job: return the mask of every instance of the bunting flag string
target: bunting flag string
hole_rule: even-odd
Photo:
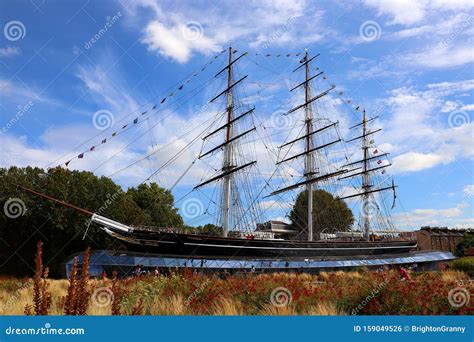
[[[343,97],[344,95],[344,91],[339,91],[338,94],[342,101],[344,103],[357,112],[364,111],[360,105],[354,105],[352,99],[350,99]],[[380,150],[376,149],[372,152],[374,156],[378,154]],[[374,146],[375,142],[372,138],[369,143],[369,144]],[[330,80],[329,79],[327,75],[324,75],[323,78],[326,81]],[[382,160],[377,160],[377,164],[382,164]],[[386,173],[385,169],[381,171],[382,175]],[[315,69],[319,70],[319,67]]]
[[[194,73],[186,79],[177,84],[181,84],[177,88],[178,91],[182,91],[185,85],[190,83],[193,77],[197,76],[202,72],[225,52],[228,50],[222,50],[221,52],[213,57],[213,59],[206,63],[199,71]],[[131,123],[127,123],[122,126],[120,130],[112,133],[109,139],[105,138],[101,139],[101,145],[108,143],[112,137],[116,137],[119,133],[127,129],[127,127],[131,128],[132,125],[137,125],[139,122],[139,117],[135,117]],[[71,162],[75,159],[83,159],[86,153],[91,152],[95,150],[97,146],[93,145],[86,150],[82,152],[75,157],[71,158],[61,165],[68,167]],[[162,98],[159,104],[154,104],[151,108],[152,111],[156,111],[159,105],[164,104],[167,99],[174,96],[176,92],[171,91],[166,97]],[[146,110],[141,113],[142,117],[150,112]]]
[[[339,91],[338,94],[341,99],[345,104],[349,105],[350,108],[358,112],[363,111],[363,108],[359,105],[355,105],[353,104],[353,100],[349,98],[345,98],[344,95],[344,91]],[[325,74],[322,78],[326,81],[329,81],[329,77],[326,75]],[[315,68],[318,70],[319,70],[319,68]],[[333,83],[332,86],[335,86]]]
[[[297,57],[302,55],[301,51],[300,53],[296,53],[278,54],[270,54],[256,53],[252,53],[251,55],[267,57],[273,57],[277,58],[284,57],[290,57],[295,56]],[[300,63],[302,63],[301,60]]]
[[[182,92],[185,86],[191,82],[193,78],[197,77],[200,73],[204,72],[207,68],[211,64],[227,51],[226,48],[216,55],[196,72],[181,82],[177,84],[179,84],[175,91],[171,91],[168,95],[162,98],[158,104],[154,104],[151,108],[151,111],[155,111],[159,109],[159,106],[165,104],[168,99],[175,96],[176,92]],[[102,138],[100,145],[108,143],[110,139],[115,137],[128,128],[132,128],[132,125],[137,125],[140,121],[138,117],[135,117],[131,123],[127,123],[122,126],[120,130],[113,132],[109,138]],[[296,53],[291,53],[281,54],[283,53],[271,54],[255,53],[251,55],[262,56],[267,58],[272,57],[279,58],[284,57],[288,58],[293,56],[298,57],[304,54],[301,52]],[[86,153],[91,152],[95,150],[97,146],[93,145],[86,150],[77,155],[77,156],[70,159],[61,165],[68,167],[72,160],[77,159],[83,159]],[[146,110],[141,113],[142,117],[150,112]],[[237,53],[239,50],[233,50],[233,53]]]

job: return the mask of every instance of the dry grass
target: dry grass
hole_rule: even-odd
[[[467,274],[452,270],[437,273],[433,272],[421,273],[415,276],[413,282],[401,282],[397,271],[391,271],[384,275],[372,272],[366,273],[362,270],[357,272],[343,272],[327,273],[323,272],[318,275],[296,274],[269,274],[246,276],[231,276],[225,279],[214,276],[196,276],[184,274],[174,274],[170,276],[102,280],[89,279],[86,290],[88,294],[84,306],[86,315],[112,315],[114,305],[118,305],[115,309],[115,314],[129,315],[133,314],[146,315],[338,315],[346,315],[368,295],[371,286],[380,284],[384,278],[389,280],[382,290],[383,294],[371,301],[364,309],[370,314],[382,314],[404,309],[406,314],[468,314],[472,311],[470,307],[461,308],[465,311],[455,311],[448,303],[447,296],[448,290],[461,285],[472,289]],[[32,303],[34,292],[33,279],[0,278],[0,315],[23,315],[25,306]],[[69,280],[47,280],[50,294],[52,302],[47,314],[54,315],[63,315],[65,311]],[[279,306],[272,301],[272,293],[277,287],[290,291],[290,300],[287,306]],[[434,309],[430,311],[422,311],[427,300]],[[400,298],[404,298],[404,304],[399,304]],[[97,290],[102,290],[103,294],[97,294]]]

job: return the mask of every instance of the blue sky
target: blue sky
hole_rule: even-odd
[[[399,203],[393,213],[397,226],[413,230],[422,225],[474,227],[473,210],[474,181],[473,170],[474,53],[473,49],[474,13],[472,1],[364,1],[359,3],[344,1],[247,1],[200,1],[186,2],[143,0],[133,1],[53,1],[43,0],[17,1],[7,0],[0,3],[0,17],[3,30],[0,39],[0,113],[2,130],[0,136],[0,162],[2,166],[19,165],[54,166],[66,162],[128,123],[132,128],[80,159],[74,159],[68,166],[109,176],[125,187],[138,184],[192,139],[192,133],[182,138],[185,132],[210,120],[218,108],[206,104],[224,85],[219,81],[212,81],[213,75],[225,62],[225,55],[213,58],[230,45],[241,51],[249,51],[249,58],[239,66],[239,72],[249,75],[246,94],[257,108],[256,114],[262,122],[275,123],[277,114],[302,101],[289,97],[288,86],[297,84],[302,79],[291,72],[299,63],[296,57],[275,57],[279,54],[303,52],[306,47],[312,54],[320,53],[317,64],[328,76],[328,84],[335,83],[344,96],[331,95],[327,100],[336,110],[343,129],[357,122],[357,114],[343,109],[340,102],[349,99],[381,118],[375,123],[384,130],[376,139],[378,149],[389,152],[393,166],[390,171],[397,183]],[[199,152],[198,148],[184,153],[172,167],[152,178],[169,188]],[[173,189],[176,199],[184,196],[206,171],[198,165]],[[173,91],[173,94],[157,112],[140,118],[140,125],[133,126],[132,120]],[[98,129],[93,117],[97,112],[109,114],[115,124],[104,130]],[[153,157],[122,171],[124,167],[143,157],[155,149],[159,150]],[[212,64],[186,85],[186,80],[212,59]],[[207,221],[199,218],[189,223],[198,224]],[[284,209],[274,215],[284,216]]]

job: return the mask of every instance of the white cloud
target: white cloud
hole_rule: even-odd
[[[0,48],[0,58],[8,58],[20,55],[21,51],[18,47],[7,46],[5,47]]]
[[[411,25],[440,15],[440,12],[445,12],[462,9],[466,11],[474,6],[473,2],[469,0],[435,0],[437,1],[421,0],[414,1],[408,0],[397,0],[393,1],[377,0],[366,0],[364,4],[378,11],[378,15],[386,15],[392,18],[389,24],[394,24]]]
[[[458,102],[447,100],[449,101],[446,101],[441,109],[441,112],[446,113],[447,113],[451,112],[459,107],[459,103],[456,103]]]
[[[215,40],[205,36],[205,30],[199,25],[195,26],[196,32],[191,31],[194,26],[187,26],[185,22],[180,22],[168,27],[157,21],[152,21],[147,26],[145,30],[145,35],[142,39],[142,42],[147,45],[150,51],[156,51],[165,56],[175,59],[179,62],[183,63],[189,60],[192,52],[195,51],[204,54],[208,54],[212,52],[216,52],[220,50],[219,43]]]
[[[388,1],[378,0],[366,0],[365,3],[368,6],[374,8],[378,11],[378,15],[388,15],[393,18],[389,24],[405,24],[403,25],[412,24],[420,21],[425,18],[426,12],[425,8],[426,2],[421,0],[417,1],[405,0]]]
[[[129,87],[121,74],[114,70],[110,70],[108,61],[102,61],[93,66],[79,66],[77,76],[83,83],[87,93],[98,105],[96,110],[105,109],[111,110],[115,117],[116,121],[119,119],[119,113],[127,114],[136,110],[141,107],[130,93]],[[90,115],[92,118],[93,111]]]
[[[443,43],[439,43],[434,46],[430,46],[423,50],[424,51],[410,53],[398,56],[399,62],[403,65],[407,65],[418,66],[435,69],[440,68],[453,68],[474,62],[474,51],[471,44],[460,44],[452,45],[454,44],[447,45]]]
[[[473,153],[472,146],[472,135],[473,123],[467,122],[458,127],[452,127],[453,119],[443,112],[460,105],[452,100],[446,100],[445,97],[451,97],[474,88],[473,79],[455,82],[445,82],[427,85],[426,90],[418,90],[412,87],[404,87],[393,90],[390,97],[385,100],[386,111],[391,112],[390,116],[382,122],[385,134],[379,136],[381,147],[389,142],[394,164],[393,172],[414,172],[440,165],[450,163],[455,160],[472,157]]]
[[[471,185],[467,185],[463,188],[463,192],[468,195],[473,196],[474,196],[474,184],[469,184]]]
[[[447,161],[443,156],[434,154],[426,154],[413,152],[409,152],[398,156],[393,159],[393,168],[395,172],[408,172],[419,171],[425,169],[430,168],[437,165],[441,163],[445,163]]]
[[[215,6],[211,4],[204,9],[197,3],[187,2],[179,3],[173,2],[173,11],[162,9],[168,7],[165,1],[142,0],[133,4],[132,12],[138,17],[143,18],[143,8],[152,10],[152,20],[147,21],[141,42],[146,44],[149,50],[183,63],[189,60],[194,53],[205,54],[210,54],[220,50],[228,45],[244,41],[252,48],[267,48],[270,44],[281,45],[305,45],[319,41],[326,37],[334,40],[337,36],[337,32],[330,29],[322,23],[324,12],[316,6],[310,6],[306,0],[288,1],[283,0],[246,2],[244,6],[237,6],[225,2]],[[307,17],[307,21],[296,21],[303,15]],[[143,21],[136,21],[135,25],[143,25]]]
[[[470,105],[465,105],[460,108],[461,111],[474,111],[474,104],[468,104]]]
[[[436,209],[429,208],[415,209],[407,212],[394,215],[394,222],[401,227],[418,228],[422,226],[430,225],[433,226],[463,227],[473,226],[471,217],[468,219],[461,217],[464,213],[466,207],[465,203],[460,203],[455,207]]]

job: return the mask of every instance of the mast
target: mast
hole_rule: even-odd
[[[322,98],[335,88],[334,84],[328,89],[312,97],[311,93],[310,82],[324,73],[323,71],[319,72],[311,77],[310,72],[310,63],[320,55],[318,54],[310,58],[306,49],[304,58],[300,60],[300,65],[292,72],[296,72],[304,67],[305,73],[305,80],[290,89],[290,93],[299,88],[303,88],[305,92],[305,99],[304,103],[296,106],[283,115],[289,115],[300,110],[304,110],[304,131],[303,135],[297,137],[279,146],[280,149],[285,148],[289,152],[295,143],[304,143],[303,152],[297,153],[287,156],[288,153],[282,153],[283,157],[276,162],[277,165],[295,160],[299,158],[304,159],[303,179],[291,185],[278,189],[274,191],[266,197],[277,195],[287,191],[294,190],[303,186],[307,194],[307,219],[308,241],[313,241],[313,217],[312,215],[314,207],[313,202],[313,184],[343,175],[352,170],[343,169],[332,172],[324,173],[320,174],[315,164],[315,154],[319,151],[327,148],[342,141],[341,138],[329,141],[325,138],[319,137],[319,140],[315,139],[316,135],[333,128],[337,134],[336,128],[339,122],[332,123],[323,127],[319,127],[313,120],[312,103]],[[314,141],[318,141],[317,145]]]
[[[229,46],[229,50],[228,87],[229,91],[227,93],[227,118],[226,139],[226,143],[224,149],[224,158],[222,171],[225,173],[229,171],[232,167],[232,142],[231,142],[233,130],[232,131],[233,111],[233,96],[231,88],[232,82],[232,47]],[[223,237],[228,237],[229,225],[231,190],[231,185],[233,173],[229,173],[223,177],[223,204],[222,208],[223,226]]]
[[[309,94],[309,63],[306,63],[305,68],[305,113],[306,135],[306,166],[305,170],[306,180],[310,180],[313,175],[313,161],[312,159],[313,155],[311,151],[313,146],[312,141],[312,137],[311,132],[313,131],[312,124],[312,113],[310,105],[308,102],[310,97]],[[310,181],[306,186],[307,194],[307,199],[308,203],[307,208],[307,217],[308,237],[308,241],[313,241],[313,218],[312,214],[313,210],[313,185]],[[308,52],[306,48],[305,57],[305,61],[308,62]]]
[[[352,139],[346,140],[347,143],[361,139],[361,144],[363,155],[362,159],[341,166],[343,167],[353,166],[361,163],[361,167],[353,168],[337,179],[341,180],[362,176],[362,182],[361,191],[358,193],[338,198],[343,199],[347,199],[361,196],[362,200],[362,212],[361,216],[362,220],[362,226],[364,233],[364,238],[370,240],[371,219],[370,214],[370,206],[369,199],[371,194],[389,190],[393,190],[394,199],[396,198],[395,189],[396,187],[393,180],[391,186],[372,188],[375,186],[371,182],[371,173],[384,169],[392,165],[389,163],[382,164],[381,158],[389,155],[389,153],[384,153],[370,156],[369,150],[372,142],[369,142],[369,137],[378,132],[382,129],[369,129],[367,124],[377,118],[378,116],[367,119],[365,108],[362,112],[363,112],[362,122],[361,122],[349,128],[352,129],[362,127],[362,134]],[[370,163],[378,159],[376,167],[370,165]],[[361,169],[363,171],[357,171]]]
[[[247,55],[247,51],[233,60],[233,55],[236,51],[229,47],[229,51],[228,64],[214,76],[217,78],[227,70],[227,88],[222,91],[208,102],[212,103],[226,94],[226,114],[225,123],[203,137],[203,140],[207,140],[218,133],[223,133],[224,139],[222,143],[218,144],[212,142],[213,147],[207,151],[200,154],[199,159],[206,157],[212,156],[219,151],[223,151],[223,155],[222,168],[220,173],[202,182],[193,188],[196,189],[214,182],[222,180],[222,194],[220,210],[222,219],[223,237],[227,237],[230,229],[233,212],[232,199],[237,197],[238,194],[233,193],[235,180],[234,175],[237,172],[256,164],[256,161],[246,161],[246,163],[239,165],[239,156],[235,154],[234,148],[240,139],[255,131],[257,127],[253,126],[249,129],[240,133],[238,127],[234,124],[241,121],[254,112],[255,107],[240,113],[240,107],[235,108],[234,97],[234,90],[236,86],[246,79],[248,74],[235,81],[233,75],[233,65],[243,57]]]
[[[363,218],[364,236],[368,241],[370,237],[370,227],[369,204],[369,195],[368,191],[370,190],[370,178],[368,170],[368,150],[369,148],[367,132],[367,122],[365,108],[363,111],[362,129],[363,128],[362,136],[363,162],[362,187],[363,193]]]

